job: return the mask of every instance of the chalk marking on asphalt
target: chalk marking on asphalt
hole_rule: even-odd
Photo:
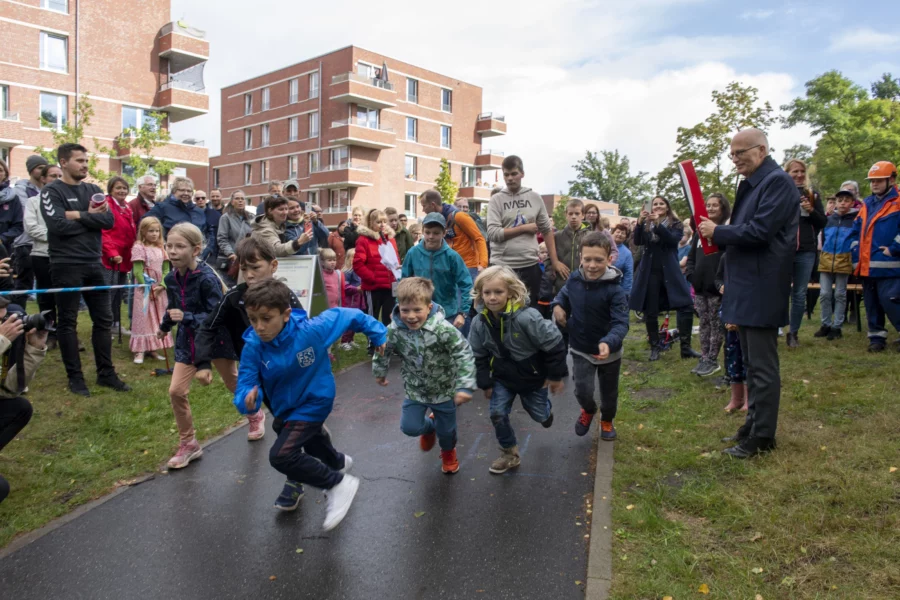
[[[528,448],[532,435],[530,432],[526,438],[526,439],[519,452],[519,454],[520,458],[524,457],[525,454]]]
[[[482,434],[478,434],[475,440],[471,446],[463,462],[463,464],[470,462],[476,457],[479,445],[485,434],[481,433]]]

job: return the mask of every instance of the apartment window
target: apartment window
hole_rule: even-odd
[[[289,142],[297,141],[299,134],[299,117],[290,117],[289,120]]]
[[[244,130],[244,147],[246,151],[252,149],[252,130],[248,128]]]
[[[451,146],[451,127],[442,124],[441,129],[441,141],[440,143],[442,148],[449,149]]]
[[[6,119],[8,114],[10,113],[9,106],[9,90],[8,86],[0,85],[0,119]]]
[[[418,103],[418,80],[407,78],[407,101],[413,103]]]
[[[319,134],[319,112],[314,112],[309,114],[309,137],[317,137]]]
[[[261,124],[261,142],[260,147],[265,147],[269,146],[270,142],[270,124]]]
[[[313,173],[319,171],[319,156],[318,152],[313,152],[309,153],[309,173]]]
[[[461,170],[462,171],[461,184],[462,187],[472,187],[476,185],[477,179],[477,171],[475,167],[469,166],[463,166]]]
[[[218,188],[220,187],[220,173],[218,168],[214,168],[213,171],[213,187],[217,189]]]
[[[252,165],[248,164],[244,164],[244,185],[250,185],[252,181]]]
[[[408,155],[405,155],[405,178],[415,180],[417,175],[417,157]]]
[[[269,181],[269,160],[264,160],[260,162],[260,182],[265,183]]]
[[[41,8],[61,13],[68,14],[68,0],[41,0]]]
[[[339,146],[341,147],[334,148],[330,150],[330,164],[333,166],[343,165],[349,163],[349,148],[345,146]]]
[[[261,111],[269,110],[270,106],[270,89],[267,87],[261,90]]]
[[[65,96],[47,93],[40,93],[40,112],[41,126],[45,128],[59,129],[67,123],[67,97]]]
[[[442,107],[442,111],[447,112],[452,112],[452,91],[448,89],[442,89],[441,92]]]
[[[9,164],[9,160],[10,149],[7,147],[0,147],[0,160],[2,160],[6,163]]]
[[[362,106],[357,106],[357,124],[364,127],[375,129],[379,128],[380,111],[376,109],[373,109]]]
[[[319,89],[320,85],[319,76],[319,72],[309,74],[309,87],[310,91],[309,98],[311,99],[319,97]]]
[[[311,191],[307,193],[307,200],[309,204],[318,204],[318,192],[315,192]]]
[[[252,94],[247,92],[244,96],[244,116],[252,114],[253,103],[252,100]]]
[[[328,212],[332,213],[345,212],[349,207],[349,193],[348,189],[334,189],[330,191],[330,199]]]
[[[41,32],[40,61],[40,65],[42,69],[66,72],[68,67],[67,52],[67,37],[52,34],[45,32]]]
[[[418,198],[416,194],[405,194],[404,212],[408,217],[412,218],[416,218],[416,209],[418,201]]]
[[[410,117],[406,117],[406,139],[409,141],[417,141],[417,119]]]
[[[293,104],[299,101],[299,79],[291,79],[289,82],[289,103]]]
[[[374,66],[360,62],[358,62],[358,66],[357,71],[359,75],[370,78],[374,78],[376,75],[376,71]]]
[[[152,117],[150,113],[142,108],[122,106],[122,131],[131,128],[137,131],[146,125],[151,131],[156,131],[157,127],[157,121]]]
[[[298,156],[294,155],[288,157],[288,179],[296,179],[298,176]]]

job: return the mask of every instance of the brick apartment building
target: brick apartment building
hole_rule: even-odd
[[[99,154],[99,168],[121,173],[123,156],[117,148],[116,139],[127,126],[139,126],[150,111],[166,112],[165,125],[209,112],[202,74],[210,51],[203,32],[170,20],[170,0],[142,0],[137,7],[123,9],[123,3],[110,0],[0,0],[0,130],[0,156],[9,162],[13,177],[26,178],[25,161],[36,146],[53,147],[53,137],[41,120],[41,115],[55,127],[73,118],[72,112],[78,98],[87,94],[95,114],[84,135],[86,146],[95,151],[93,138],[112,152]],[[208,151],[198,143],[171,143],[153,150],[154,157],[175,162],[177,174],[196,167],[208,168]]]
[[[210,159],[209,187],[219,187],[226,197],[241,188],[256,206],[272,180],[298,179],[303,199],[323,206],[326,223],[333,225],[346,216],[350,206],[380,207],[393,206],[413,217],[418,210],[416,196],[434,185],[442,157],[450,162],[452,179],[460,185],[458,197],[468,199],[476,210],[489,199],[491,189],[503,177],[498,175],[503,154],[483,149],[482,138],[506,134],[504,117],[482,111],[482,88],[356,47],[350,46],[221,89],[221,154]]]

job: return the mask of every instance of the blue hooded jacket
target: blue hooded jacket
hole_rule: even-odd
[[[376,347],[385,344],[388,330],[382,323],[356,309],[333,308],[310,320],[302,309],[293,309],[290,319],[272,342],[263,342],[251,327],[243,336],[245,343],[241,356],[238,383],[233,402],[238,411],[243,414],[252,413],[259,409],[263,396],[267,398],[276,417],[288,421],[324,422],[332,410],[336,390],[328,349],[347,329],[365,334]],[[255,386],[260,388],[255,409],[247,411],[245,398]]]
[[[625,290],[621,284],[622,274],[616,267],[609,267],[600,279],[588,280],[582,267],[573,272],[562,289],[553,301],[554,306],[560,306],[568,315],[566,326],[569,336],[569,344],[572,349],[583,354],[598,354],[600,343],[606,343],[610,349],[610,357],[603,362],[612,362],[620,358],[624,340],[629,330],[629,309],[627,303]]]
[[[157,203],[144,217],[152,216],[160,220],[163,228],[164,237],[168,237],[169,230],[178,223],[187,222],[191,223],[198,227],[206,240],[208,237],[208,228],[206,213],[192,202],[185,204],[171,195],[162,202]]]
[[[417,276],[431,280],[435,288],[433,300],[443,307],[448,319],[462,313],[467,315],[471,307],[472,278],[465,263],[459,254],[450,248],[446,241],[442,240],[442,246],[436,251],[426,250],[423,242],[410,249],[407,253],[402,266],[402,278]]]

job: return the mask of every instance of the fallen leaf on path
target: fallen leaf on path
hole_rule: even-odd
[[[754,600],[764,600],[763,596],[759,594],[756,594]]]
[[[583,582],[579,580],[575,580],[575,584],[577,585],[581,585],[582,583]]]
[[[643,424],[639,424],[638,429],[641,430],[645,427],[644,426]]]
[[[710,590],[708,585],[704,583],[699,586],[698,591],[699,593],[704,594],[709,594]]]
[[[825,451],[827,448],[827,446],[821,446],[820,449],[821,451]]]
[[[802,383],[805,385],[807,385],[811,382],[808,380],[804,380],[806,379],[802,380]]]
[[[586,476],[589,474],[586,472],[582,472],[581,474],[582,476]]]
[[[634,506],[635,505],[627,505],[626,508],[626,510],[633,510]]]
[[[756,532],[752,537],[750,541],[753,542],[757,541],[763,538],[763,536],[760,532]]]
[[[301,554],[305,551],[301,548],[298,548],[294,551],[298,554]]]
[[[274,575],[271,575],[269,578],[270,581],[274,581],[278,578]]]
[[[758,567],[751,569],[751,572],[755,574],[760,574],[764,572],[764,569],[761,567]]]
[[[426,514],[424,511],[420,511],[422,512],[418,512],[414,513],[414,517],[417,518],[419,518]]]
[[[664,596],[662,600],[673,600],[673,597],[671,596]]]
[[[898,468],[893,466],[889,468],[889,473],[892,473],[897,472]]]

